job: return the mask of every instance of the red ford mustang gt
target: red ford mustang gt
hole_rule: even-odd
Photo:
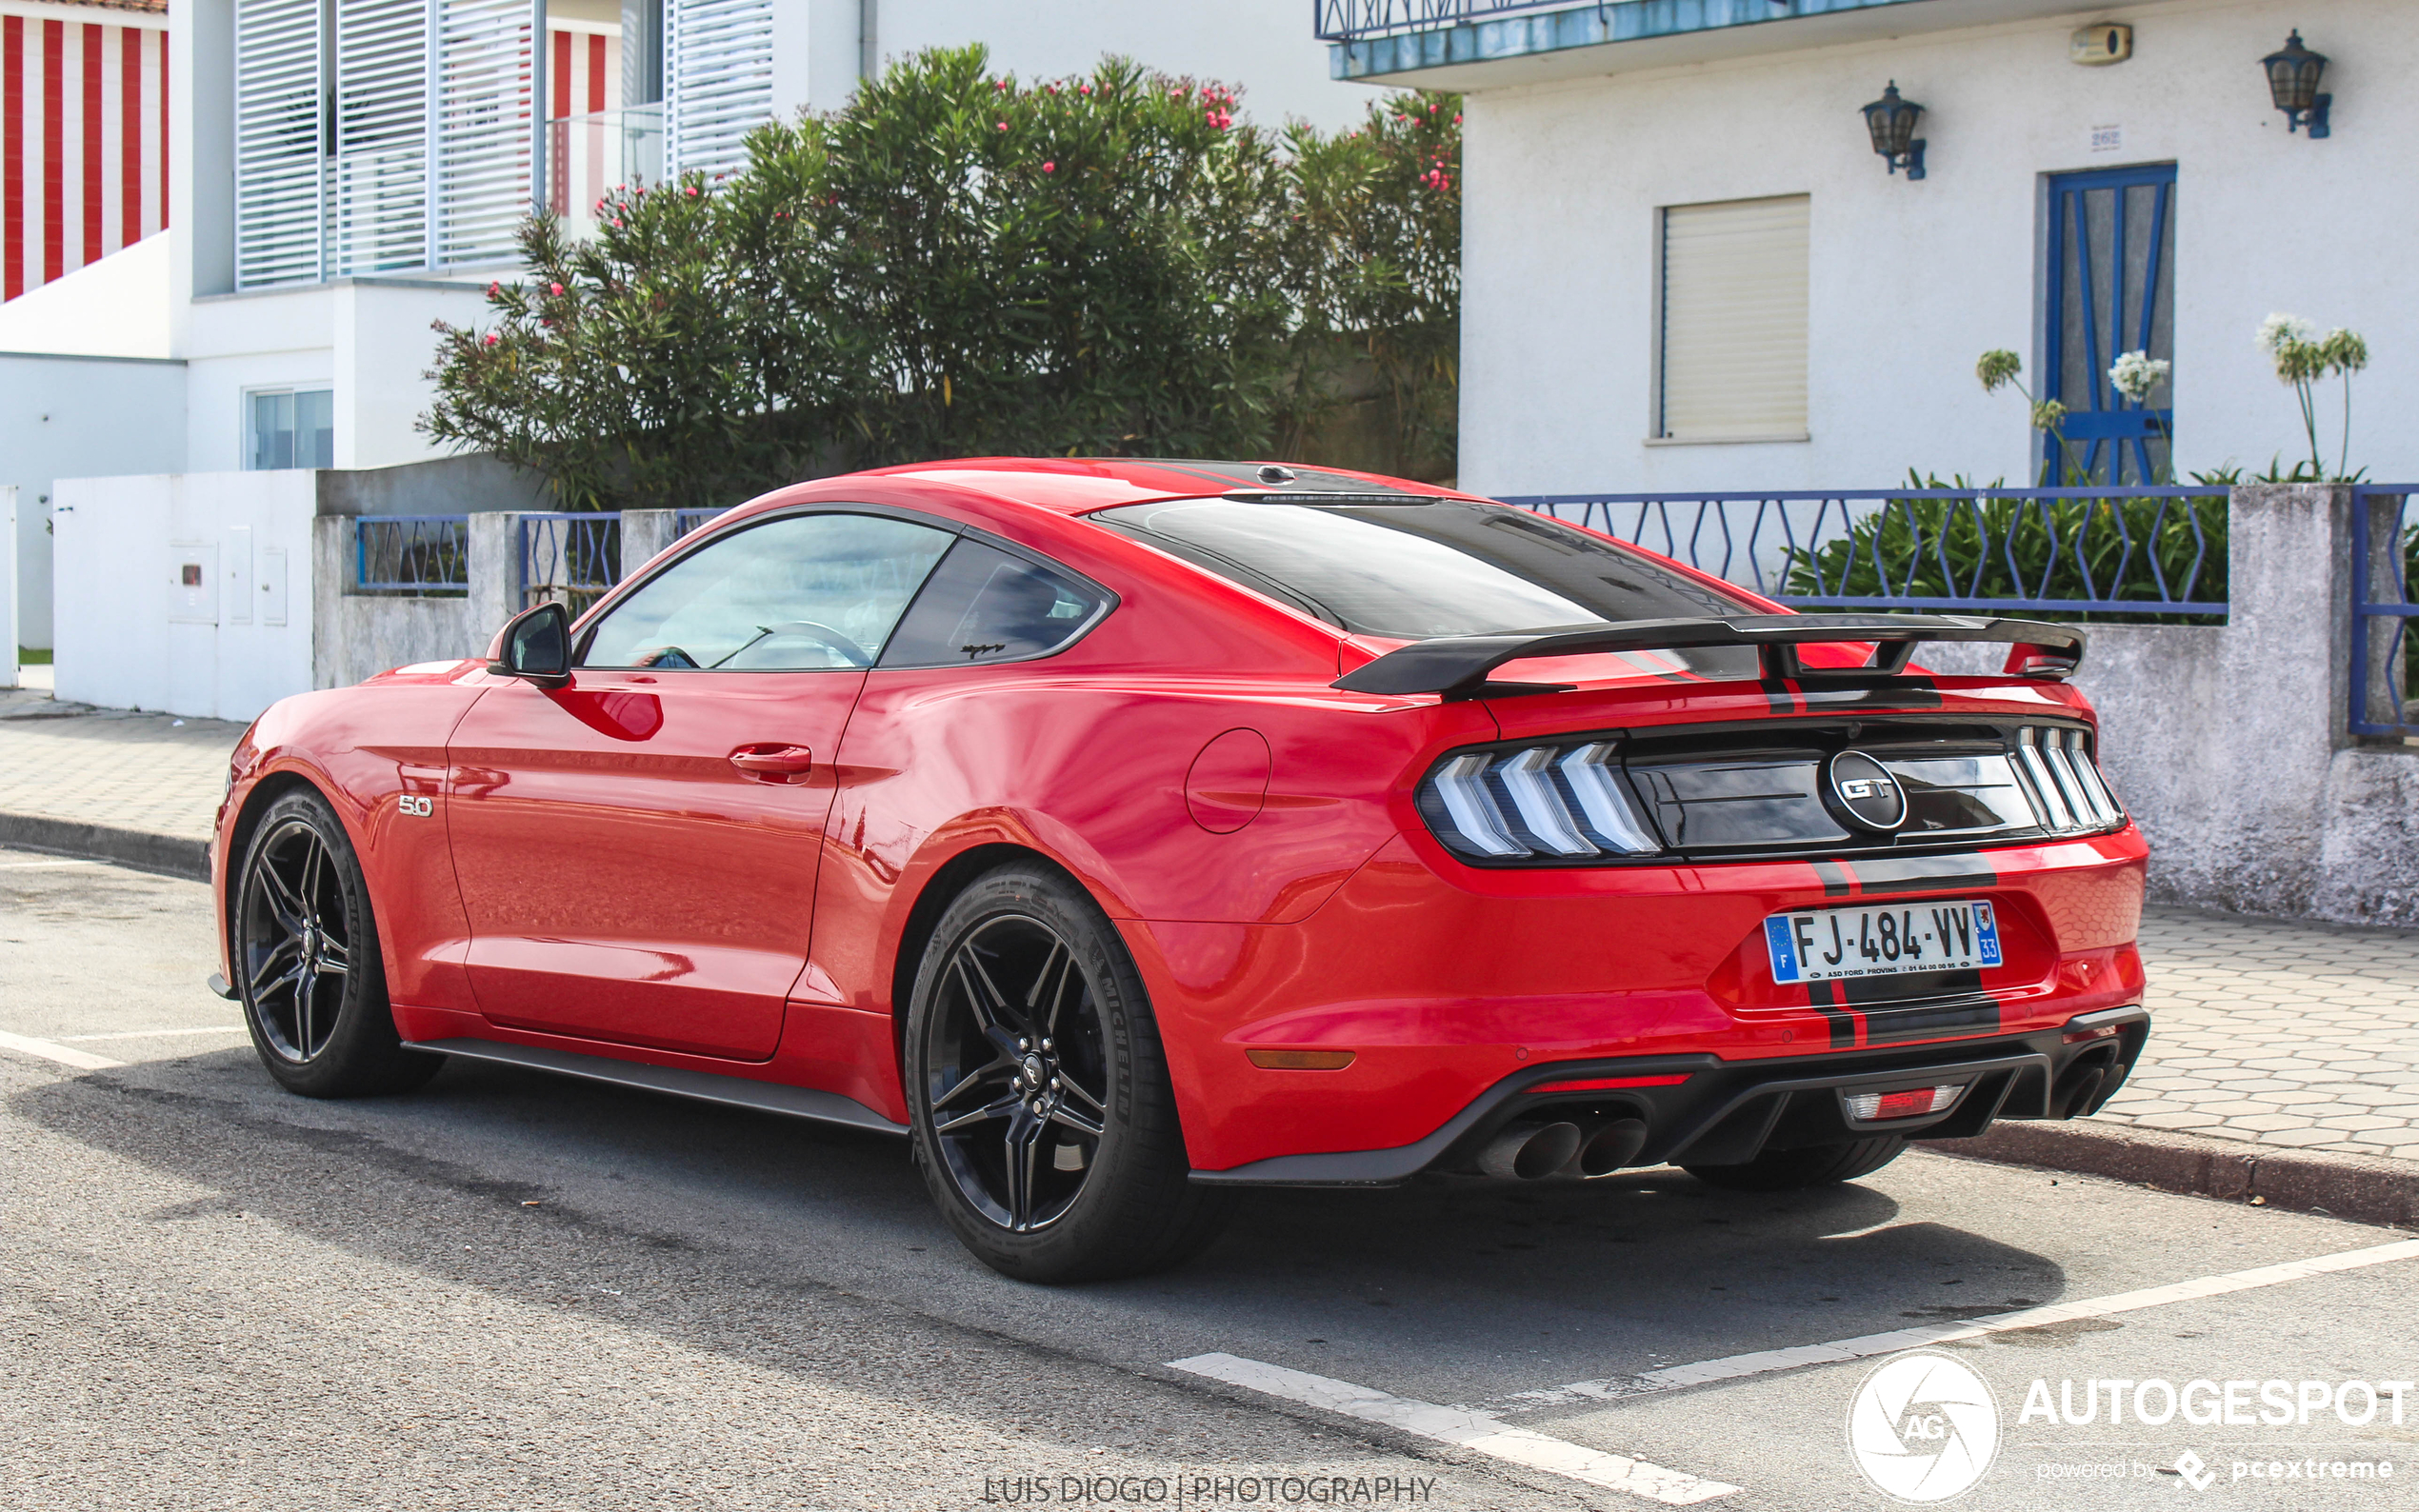
[[[1611,539],[1467,495],[1366,475],[1224,463],[983,460],[828,478],[766,495],[676,544],[572,623],[552,604],[516,617],[487,660],[421,665],[278,703],[237,746],[213,847],[225,968],[270,1075],[314,1097],[405,1090],[457,1054],[905,1135],[948,1221],[982,1261],[1037,1282],[1136,1273],[1206,1243],[1240,1186],[1394,1184],[1428,1173],[1568,1181],[1669,1163],[1716,1185],[1771,1190],[1862,1176],[1922,1137],[1975,1136],[1996,1119],[2089,1115],[2121,1084],[2148,1035],[2136,939],[2146,849],[2097,768],[2091,710],[2069,686],[2083,636],[2061,625],[1941,616],[1802,615]],[[1909,657],[1927,640],[2006,643],[1996,675],[1928,676]]]

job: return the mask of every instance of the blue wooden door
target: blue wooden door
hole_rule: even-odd
[[[2114,389],[2108,372],[2120,354],[2138,350],[2172,362],[2176,169],[2171,163],[2053,176],[2049,185],[2042,399],[2057,399],[2069,408],[2063,439],[2043,438],[2047,482],[2063,485],[2076,471],[2089,482],[2143,483],[2169,481],[2173,411],[2170,384],[2161,383],[2138,405]]]

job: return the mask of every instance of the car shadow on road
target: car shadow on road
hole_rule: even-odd
[[[1046,1348],[1138,1366],[1219,1349],[1440,1401],[1477,1403],[1517,1391],[2054,1301],[2066,1287],[2061,1266],[2042,1254],[1941,1223],[1902,1223],[1899,1204],[1871,1184],[1780,1194],[1720,1193],[1675,1170],[1632,1172],[1592,1183],[1502,1184],[1449,1179],[1391,1191],[1245,1193],[1227,1235],[1191,1264],[1167,1275],[1060,1291],[1003,1281],[967,1258],[931,1206],[902,1141],[458,1060],[417,1095],[343,1103],[313,1103],[279,1093],[243,1048],[53,1082],[15,1095],[10,1108],[33,1124],[210,1190],[243,1210],[379,1260],[551,1306],[598,1306],[697,1344],[750,1318],[781,1314],[803,1289],[978,1327]],[[674,1272],[693,1293],[635,1313],[619,1299],[665,1292]]]

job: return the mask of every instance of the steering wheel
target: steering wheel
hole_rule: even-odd
[[[751,647],[775,636],[797,634],[815,641],[833,652],[853,669],[870,667],[873,658],[851,639],[831,627],[814,622],[793,621],[759,627],[755,635],[730,653],[711,665],[716,668],[726,666]]]

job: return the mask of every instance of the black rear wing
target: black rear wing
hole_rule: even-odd
[[[1901,675],[1919,642],[2000,642],[2014,647],[2003,670],[2009,676],[2062,680],[2077,667],[2089,637],[2075,627],[2030,620],[1951,615],[1791,614],[1647,620],[1422,640],[1390,651],[1335,680],[1333,687],[1374,694],[1437,693],[1448,699],[1552,690],[1552,685],[1489,684],[1490,673],[1507,664],[1524,659],[1598,653],[1741,646],[1757,647],[1764,679],[1813,683],[1866,681]],[[1875,644],[1869,662],[1857,667],[1806,666],[1796,652],[1799,645],[1846,642]]]

